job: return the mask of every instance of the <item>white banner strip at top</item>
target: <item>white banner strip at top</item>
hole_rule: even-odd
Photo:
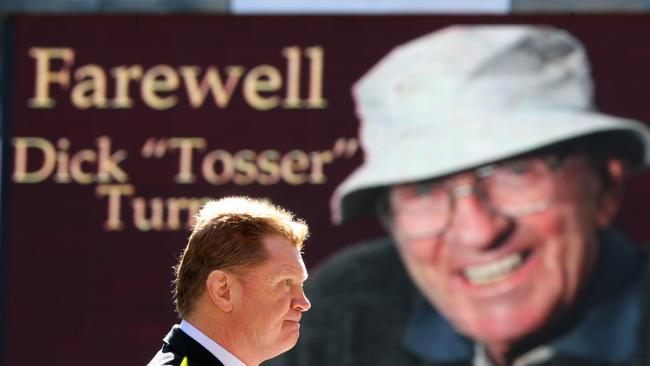
[[[506,14],[510,12],[511,8],[510,0],[324,0],[320,1],[314,0],[231,0],[231,12],[235,14],[315,14],[319,13],[332,14],[420,14],[424,13],[437,14],[480,13],[501,14]]]

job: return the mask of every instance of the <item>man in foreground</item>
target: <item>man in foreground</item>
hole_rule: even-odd
[[[645,255],[610,227],[619,205],[627,176],[648,167],[650,133],[644,124],[598,113],[593,106],[592,84],[585,52],[580,42],[562,30],[535,26],[456,26],[416,39],[392,51],[353,87],[361,124],[360,136],[367,160],[339,187],[332,200],[335,220],[341,222],[367,213],[376,213],[392,237],[351,248],[323,265],[306,290],[317,305],[304,319],[300,344],[273,365],[392,365],[650,365],[649,303],[650,275]]]
[[[308,234],[308,227],[286,210],[264,201],[241,197],[230,197],[207,203],[201,210],[188,243],[175,269],[174,300],[181,322],[173,327],[164,340],[163,346],[148,366],[170,365],[197,366],[221,365],[228,366],[254,366],[293,347],[298,339],[301,315],[311,306],[303,291],[302,285],[308,276],[301,255],[302,245]]]

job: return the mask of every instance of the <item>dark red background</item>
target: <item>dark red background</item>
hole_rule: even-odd
[[[535,17],[216,17],[21,17],[13,20],[13,46],[5,50],[13,65],[9,126],[15,136],[40,136],[54,142],[62,136],[70,138],[73,149],[92,148],[97,136],[110,136],[114,149],[127,148],[129,157],[123,165],[139,197],[195,197],[240,194],[269,197],[307,220],[313,233],[306,245],[305,258],[311,268],[336,250],[355,241],[382,234],[377,224],[370,218],[354,225],[332,226],[329,221],[328,199],[336,186],[361,160],[360,152],[350,160],[343,159],[326,167],[326,185],[213,186],[200,179],[196,184],[180,185],[172,182],[177,166],[174,156],[160,161],[137,158],[143,142],[150,137],[200,136],[206,138],[209,151],[218,148],[233,152],[247,147],[257,151],[271,148],[286,152],[295,148],[307,151],[331,148],[336,138],[356,136],[357,124],[349,91],[352,83],[394,46],[449,24],[468,23],[546,23],[567,29],[586,44],[596,80],[597,105],[609,113],[650,122],[648,91],[650,84],[650,16],[569,16]],[[170,298],[171,267],[185,244],[187,231],[139,232],[130,225],[122,232],[105,232],[101,226],[106,217],[106,200],[95,198],[95,185],[57,184],[50,180],[37,184],[13,184],[9,187],[6,244],[7,280],[4,364],[9,365],[145,365],[160,346],[161,339],[175,319]],[[122,110],[80,110],[69,104],[69,93],[51,89],[59,104],[54,110],[28,109],[27,100],[33,95],[34,63],[27,50],[31,47],[73,47],[76,52],[76,67],[96,62],[107,70],[112,66],[140,64],[145,68],[160,64],[209,66],[273,64],[282,70],[285,61],[280,49],[294,44],[303,48],[319,45],[325,49],[325,97],[330,105],[324,110],[284,110],[256,111],[244,104],[238,91],[229,109],[217,109],[208,101],[201,109],[190,109],[181,90],[179,106],[163,112],[152,110],[138,100],[137,108]],[[617,225],[630,237],[637,242],[650,242],[646,214],[650,201],[649,174],[633,179]]]

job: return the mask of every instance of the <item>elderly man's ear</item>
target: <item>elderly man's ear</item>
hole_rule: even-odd
[[[232,311],[235,298],[240,293],[239,280],[235,275],[229,272],[221,270],[213,270],[209,275],[206,282],[207,292],[212,303],[224,312],[228,312]]]
[[[603,229],[610,225],[617,212],[623,197],[626,179],[628,175],[628,163],[619,159],[611,158],[607,161],[607,168],[610,178],[610,185],[601,193],[597,216],[596,217],[598,228]]]

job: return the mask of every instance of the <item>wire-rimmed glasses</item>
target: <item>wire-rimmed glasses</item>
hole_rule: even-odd
[[[390,189],[388,197],[388,217],[384,217],[384,221],[395,236],[401,240],[414,240],[439,236],[448,228],[453,217],[457,199],[474,193],[491,212],[512,218],[520,217],[542,212],[552,205],[555,199],[555,183],[554,176],[563,161],[555,155],[549,156],[529,156],[484,166],[474,170],[470,183],[455,184],[455,178],[440,179],[397,185]]]

